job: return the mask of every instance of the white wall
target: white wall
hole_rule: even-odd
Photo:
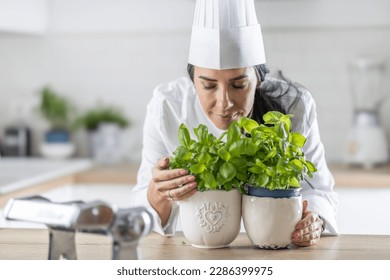
[[[38,97],[37,93],[42,86],[48,84],[74,101],[80,109],[92,107],[98,101],[121,106],[134,121],[135,125],[126,135],[126,152],[132,160],[139,158],[139,149],[133,155],[134,147],[140,147],[142,124],[146,105],[152,94],[152,89],[159,83],[184,75],[188,50],[194,0],[150,0],[146,1],[126,0],[51,0],[49,4],[48,34],[39,37],[0,33],[0,129],[22,115],[35,130],[35,136],[38,141],[44,126],[37,116],[31,114],[31,109]],[[341,161],[342,144],[352,117],[351,95],[349,89],[347,63],[357,55],[366,54],[380,55],[389,61],[390,37],[390,1],[382,0],[337,1],[333,0],[283,0],[276,1],[256,1],[259,19],[262,24],[268,63],[272,69],[283,69],[288,77],[305,85],[312,91],[317,102],[320,126],[329,161]],[[79,133],[76,137],[80,155],[87,154],[85,134]],[[390,138],[390,123],[383,114],[383,120]],[[389,111],[389,100],[383,109]]]
[[[25,33],[34,34],[40,34],[46,32],[47,22],[47,0],[0,0],[0,32],[13,32],[27,34]]]

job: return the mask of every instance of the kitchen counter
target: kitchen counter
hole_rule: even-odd
[[[218,249],[200,249],[192,247],[180,232],[172,237],[163,237],[155,232],[140,240],[139,250],[141,259],[150,260],[162,260],[195,259],[199,260],[210,259],[235,259],[239,260],[252,259],[281,260],[285,259],[306,260],[314,259],[331,260],[345,259],[356,260],[390,260],[390,236],[358,235],[341,235],[337,237],[331,236],[322,237],[319,243],[313,246],[300,248],[294,247],[284,250],[267,250],[255,249],[251,244],[245,233],[240,233],[237,239],[228,248]],[[17,260],[47,259],[48,249],[48,231],[44,229],[0,229],[0,259]],[[111,259],[111,246],[110,239],[105,236],[77,233],[76,238],[76,243],[78,259]]]
[[[369,187],[383,188],[390,188],[390,165],[383,165],[370,169],[366,169],[361,167],[339,164],[330,164],[330,169],[335,179],[336,187],[371,188]]]
[[[4,160],[0,160],[0,179],[6,176],[11,177],[11,173],[15,174],[12,180],[8,179],[7,183],[3,179],[3,187],[6,188],[17,186],[14,190],[6,193],[0,193],[0,209],[4,207],[8,200],[14,197],[29,196],[48,191],[65,185],[78,184],[124,184],[133,185],[136,181],[136,175],[138,168],[138,164],[129,163],[125,163],[117,165],[99,165],[95,164],[90,160],[69,160],[64,162],[64,166],[58,170],[59,163],[42,159],[35,162],[40,163],[38,172],[36,166],[34,167],[34,161],[28,160],[21,160],[18,166],[15,161]],[[1,169],[1,164],[9,166],[7,172]],[[57,171],[53,169],[57,166]],[[33,174],[31,170],[36,170]],[[17,173],[23,173],[20,175]]]
[[[87,159],[50,160],[39,158],[2,158],[0,161],[0,195],[37,185],[53,180],[80,172],[91,168],[93,164],[91,160]]]

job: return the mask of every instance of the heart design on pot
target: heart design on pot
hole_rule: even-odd
[[[206,221],[212,225],[213,226],[217,224],[221,219],[222,218],[222,214],[221,211],[206,211],[204,214]]]
[[[196,215],[199,221],[201,227],[205,229],[208,233],[212,233],[219,232],[226,223],[226,220],[229,216],[229,209],[221,203],[217,202],[211,203],[206,201],[202,203],[202,205],[196,208]]]

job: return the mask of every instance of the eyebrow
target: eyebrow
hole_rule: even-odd
[[[249,76],[244,74],[242,75],[241,75],[231,79],[228,80],[230,81],[235,81],[243,79],[248,77]],[[205,76],[198,76],[198,78],[212,82],[216,82],[219,80],[209,78]]]

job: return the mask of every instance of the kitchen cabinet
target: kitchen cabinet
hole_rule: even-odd
[[[0,0],[0,32],[11,33],[34,34],[44,34],[47,28],[47,0]]]

